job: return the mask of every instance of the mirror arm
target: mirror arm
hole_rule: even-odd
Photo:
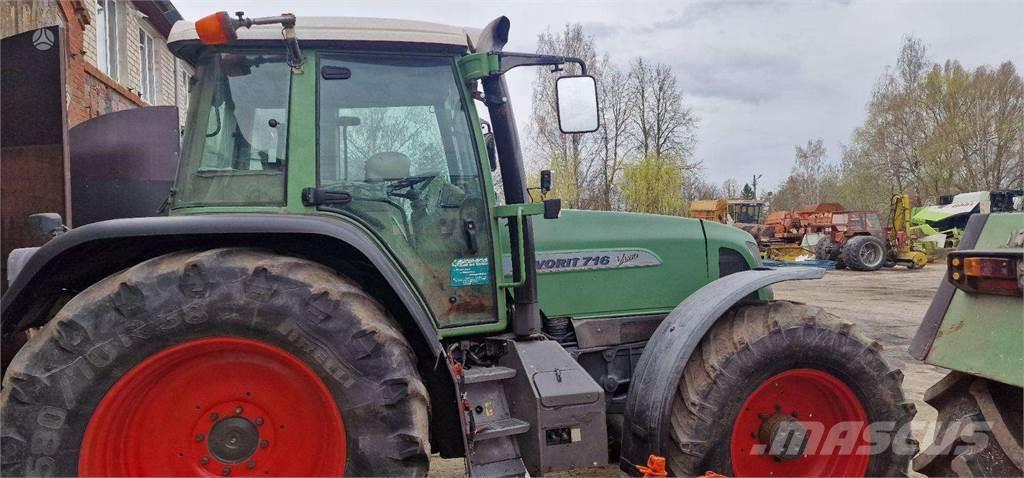
[[[567,63],[574,63],[580,66],[581,71],[580,75],[587,75],[587,67],[585,62],[580,58],[565,56],[549,55],[525,53],[499,52],[493,52],[491,53],[497,55],[500,61],[500,74],[503,74],[514,68],[522,66],[541,66],[548,65],[558,67]]]
[[[295,32],[296,18],[294,14],[288,13],[277,16],[250,18],[245,17],[242,11],[235,12],[237,19],[231,19],[232,27],[236,30],[243,27],[248,29],[255,25],[264,25],[279,24],[283,27],[281,33],[287,49],[288,63],[294,74],[301,74],[304,61]]]

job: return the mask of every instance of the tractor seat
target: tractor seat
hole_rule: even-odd
[[[365,170],[365,178],[366,182],[378,182],[402,179],[410,176],[411,161],[405,154],[398,152],[381,152],[371,155],[366,163]]]

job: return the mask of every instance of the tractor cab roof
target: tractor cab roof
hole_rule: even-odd
[[[387,47],[423,51],[437,51],[464,52],[473,50],[480,29],[409,20],[351,17],[298,16],[295,28],[297,38],[303,46],[321,44],[328,47],[341,45],[350,48],[360,48],[377,49]],[[204,46],[200,42],[194,23],[189,21],[178,21],[173,26],[168,38],[168,48],[178,56],[192,62]],[[237,32],[238,39],[232,43],[249,46],[279,46],[282,39],[281,25],[257,25],[250,28],[240,28]]]

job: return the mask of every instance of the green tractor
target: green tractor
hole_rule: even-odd
[[[930,476],[1024,476],[1024,392],[1024,346],[1024,219],[1023,213],[974,214],[968,221],[958,250],[948,255],[946,280],[940,286],[912,343],[910,352],[913,357],[926,363],[950,370],[949,374],[925,392],[925,401],[937,409],[938,417],[932,444],[913,460],[914,469]]]
[[[890,476],[905,473],[916,448],[907,426],[915,411],[901,391],[902,374],[885,363],[878,345],[819,307],[772,299],[771,283],[822,277],[820,268],[762,269],[755,240],[742,230],[699,220],[624,213],[561,211],[557,199],[531,203],[504,73],[530,65],[576,73],[557,78],[559,125],[566,134],[583,134],[599,127],[594,81],[579,58],[504,52],[510,22],[503,16],[479,30],[409,21],[279,17],[251,19],[222,13],[174,26],[168,46],[196,68],[175,188],[168,203],[169,217],[117,219],[71,229],[38,248],[12,253],[9,289],[1,300],[5,350],[20,349],[5,371],[0,406],[4,475],[202,476],[425,475],[432,455],[465,458],[467,474],[485,476],[533,475],[618,461],[626,473],[662,456],[674,475],[701,475],[710,470],[735,476]],[[500,168],[502,198],[497,197],[491,172]]]

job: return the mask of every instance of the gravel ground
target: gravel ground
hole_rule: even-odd
[[[840,317],[857,325],[864,334],[883,344],[885,357],[893,366],[901,368],[905,374],[904,388],[908,398],[916,402],[918,412],[914,422],[914,433],[924,448],[927,444],[924,438],[927,426],[935,417],[935,411],[921,401],[925,390],[945,374],[941,369],[919,363],[908,355],[907,349],[944,274],[945,269],[942,264],[932,264],[921,270],[911,271],[901,267],[873,272],[829,271],[822,280],[789,282],[774,286],[776,297],[822,306]],[[442,459],[435,457],[431,462],[430,476],[443,477],[464,476],[463,459]],[[590,468],[555,474],[549,476],[580,476],[584,477],[623,476],[615,464],[603,467]]]

